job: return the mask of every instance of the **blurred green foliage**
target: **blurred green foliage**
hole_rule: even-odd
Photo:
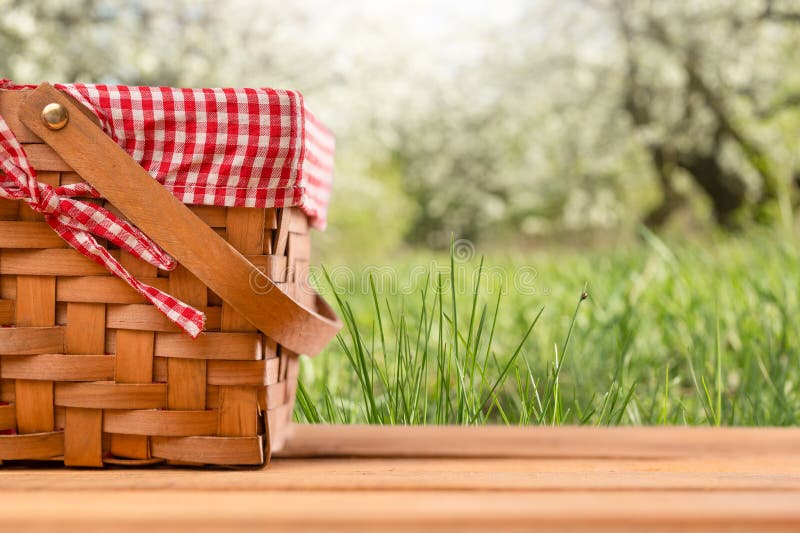
[[[311,105],[338,136],[338,161],[331,234],[317,239],[325,257],[348,253],[379,255],[394,251],[403,243],[445,248],[452,234],[489,243],[593,231],[630,232],[641,220],[652,227],[665,227],[677,212],[695,228],[719,224],[734,228],[759,223],[793,225],[800,171],[800,70],[800,7],[792,0],[685,0],[662,2],[651,0],[505,0],[488,5],[476,0],[461,2],[308,0],[301,2],[234,0],[222,4],[208,0],[0,0],[0,74],[20,82],[73,81],[199,86],[227,85],[289,87],[303,91]]]

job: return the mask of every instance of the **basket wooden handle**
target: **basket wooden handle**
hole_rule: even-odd
[[[335,313],[320,295],[316,294],[316,310],[305,307],[278,288],[275,284],[154,179],[82,111],[82,107],[45,82],[30,93],[20,108],[19,119],[64,159],[67,163],[139,228],[263,333],[294,352],[315,355],[333,339],[342,326]],[[69,121],[61,130],[51,130],[45,125],[41,115],[45,106],[52,103],[60,104],[68,111]],[[258,290],[253,289],[254,281],[258,284]]]

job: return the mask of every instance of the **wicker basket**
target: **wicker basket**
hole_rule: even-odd
[[[175,243],[160,242],[157,227],[152,233],[140,213],[133,214],[130,206],[103,200],[105,206],[136,224],[182,264],[175,271],[165,273],[121,250],[108,249],[136,277],[206,312],[206,331],[192,340],[123,281],[71,248],[24,202],[0,200],[0,325],[0,413],[0,460],[57,460],[71,466],[101,466],[105,463],[137,465],[164,462],[182,464],[263,465],[284,440],[292,415],[298,368],[298,354],[276,340],[301,348],[287,328],[307,329],[286,302],[314,311],[320,300],[304,287],[310,252],[309,223],[299,208],[269,209],[184,206],[165,193],[182,214],[213,229],[213,235],[204,234],[199,242],[224,239],[241,254],[231,254],[231,262],[242,259],[265,274],[280,290],[271,295],[238,287],[239,297],[279,311],[257,329],[245,316],[253,312],[209,287],[231,290],[221,278],[230,270],[229,264],[217,265],[212,246],[207,257],[211,274],[185,258],[183,231],[173,219],[163,223],[179,235]],[[117,152],[108,152],[107,137],[85,117],[76,117],[77,106],[48,86],[34,91],[0,92],[0,112],[23,145],[40,181],[55,185],[89,181],[108,199],[101,176],[93,178],[91,149],[116,164],[139,165]],[[41,103],[56,99],[70,109],[69,132],[48,131],[39,120]],[[97,148],[75,147],[73,134],[97,135]],[[329,324],[336,320],[322,305]],[[330,333],[300,332],[330,338]],[[150,185],[165,189],[149,178]]]

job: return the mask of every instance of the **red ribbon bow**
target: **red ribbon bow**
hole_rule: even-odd
[[[48,225],[69,244],[83,255],[91,259],[122,279],[192,337],[197,337],[204,327],[205,315],[198,310],[163,292],[136,279],[98,242],[95,236],[102,238],[150,264],[163,270],[173,270],[177,265],[176,261],[136,227],[102,207],[90,202],[73,198],[77,196],[100,197],[99,193],[88,183],[79,183],[55,188],[37,180],[35,171],[28,161],[25,151],[0,115],[0,197],[13,200],[23,200],[34,210],[43,214]]]

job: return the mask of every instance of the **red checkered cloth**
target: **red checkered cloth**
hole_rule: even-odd
[[[85,105],[97,115],[104,130],[143,167],[178,198],[186,204],[267,208],[299,206],[307,213],[313,226],[324,229],[332,182],[334,141],[331,134],[306,107],[299,92],[271,89],[183,89],[76,84],[55,86]],[[90,185],[82,184],[54,188],[38,182],[23,149],[0,115],[0,197],[25,201],[35,210],[44,214],[48,224],[72,246],[127,282],[190,335],[196,337],[202,330],[205,318],[201,312],[161,291],[136,280],[96,241],[95,236],[103,238],[153,265],[166,270],[174,268],[176,263],[142,232],[101,207],[72,197],[99,195]],[[0,80],[0,89],[13,90],[35,87],[14,84],[8,80]]]

